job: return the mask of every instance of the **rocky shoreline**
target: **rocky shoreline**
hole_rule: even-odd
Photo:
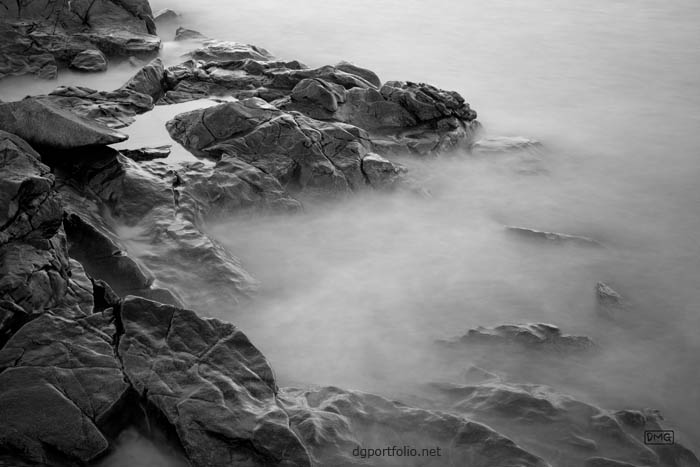
[[[430,158],[456,149],[481,153],[508,149],[509,141],[476,142],[479,126],[475,113],[460,95],[428,84],[381,80],[374,72],[345,62],[313,69],[297,61],[279,61],[264,49],[252,45],[206,40],[194,31],[180,31],[180,39],[192,41],[192,50],[181,64],[166,68],[156,56],[160,44],[153,15],[147,1],[1,2],[7,11],[0,21],[0,76],[32,74],[49,79],[67,65],[90,72],[104,70],[110,61],[138,57],[153,59],[120,88],[110,92],[64,86],[50,93],[0,105],[0,465],[96,465],[113,455],[124,432],[131,430],[168,446],[183,463],[195,466],[429,465],[514,466],[580,465],[588,467],[699,466],[699,460],[684,444],[644,445],[644,430],[662,430],[666,425],[658,411],[604,410],[542,386],[510,383],[487,373],[472,372],[462,382],[433,384],[430,396],[407,405],[380,396],[337,388],[279,388],[269,361],[235,325],[197,315],[197,308],[228,307],[254,294],[257,283],[232,253],[207,234],[207,222],[225,215],[253,212],[295,215],[309,199],[334,199],[366,190],[407,190],[422,195],[405,168],[393,159],[398,153]],[[473,330],[448,346],[494,345],[519,352],[595,352],[595,345],[587,336],[568,336],[552,325],[532,324]],[[109,147],[128,138],[120,131],[154,106],[214,98],[219,104],[179,114],[164,124],[172,138],[200,160],[193,162],[168,162],[163,148],[121,151]],[[442,447],[439,458],[359,457],[352,452],[358,447],[405,445]],[[557,242],[589,238],[509,227],[518,234]],[[132,252],[120,234],[127,227],[150,245],[148,252]],[[597,287],[603,301],[617,292]]]

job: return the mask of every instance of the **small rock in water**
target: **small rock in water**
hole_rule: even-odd
[[[486,138],[475,141],[471,147],[472,154],[477,155],[486,155],[502,153],[507,153],[524,151],[531,152],[537,152],[542,149],[542,144],[538,141],[519,136],[511,137],[501,136],[499,137]]]
[[[361,160],[361,168],[371,186],[382,188],[392,188],[401,182],[406,171],[404,167],[398,164],[395,164],[375,153],[370,152]]]
[[[596,345],[588,336],[564,335],[557,326],[543,323],[535,324],[509,324],[497,326],[493,328],[479,327],[475,329],[471,329],[463,336],[455,340],[438,342],[449,346],[460,345],[513,345],[513,344],[533,349],[568,351],[584,351],[592,348]]]
[[[130,150],[129,149],[121,150],[121,154],[137,162],[148,161],[158,159],[167,158],[171,152],[171,145],[166,145],[150,148],[149,147]]]
[[[206,39],[206,36],[197,31],[181,27],[178,27],[175,33],[174,41],[197,40],[201,40]]]
[[[513,226],[506,226],[506,229],[510,232],[528,238],[545,240],[563,243],[572,243],[589,246],[602,246],[599,242],[589,237],[552,232],[542,231],[528,228]]]
[[[603,282],[598,282],[596,285],[596,289],[597,299],[599,304],[604,306],[613,305],[620,305],[622,302],[622,296],[608,285]]]
[[[108,66],[107,60],[103,53],[95,49],[89,49],[79,53],[75,56],[70,65],[71,68],[86,72],[99,72],[107,70]]]
[[[165,25],[169,23],[173,23],[178,21],[182,16],[173,10],[169,9],[162,9],[154,14],[154,20],[157,25]]]

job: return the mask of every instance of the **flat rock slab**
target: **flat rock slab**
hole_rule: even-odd
[[[0,103],[0,130],[16,134],[34,146],[54,148],[64,150],[92,146],[107,145],[125,141],[127,136],[100,124],[85,119],[46,100],[38,98],[28,98],[17,102]]]

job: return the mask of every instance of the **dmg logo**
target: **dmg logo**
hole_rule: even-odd
[[[651,431],[644,431],[644,443],[647,445],[670,445],[674,444],[674,432],[671,430],[655,430]]]

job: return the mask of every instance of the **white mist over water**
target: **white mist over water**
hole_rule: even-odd
[[[236,219],[211,228],[262,283],[260,296],[244,308],[207,311],[240,326],[271,361],[281,384],[331,384],[399,396],[426,382],[443,379],[457,381],[460,372],[474,362],[506,373],[510,380],[543,383],[608,408],[656,407],[687,436],[683,443],[700,450],[700,241],[700,3],[694,0],[584,1],[563,0],[417,1],[268,0],[255,2],[212,0],[153,0],[153,9],[172,8],[184,14],[182,24],[214,38],[256,44],[284,59],[298,59],[313,67],[348,60],[376,71],[381,78],[422,81],[460,92],[478,113],[488,135],[523,135],[542,141],[548,149],[528,175],[517,158],[453,156],[439,159],[405,161],[433,193],[431,200],[405,194],[388,195],[368,193],[329,205],[308,204],[303,215]],[[589,360],[546,360],[497,356],[490,359],[468,353],[446,358],[433,341],[463,335],[468,328],[529,321],[552,322],[568,333],[588,335],[601,345],[603,353]],[[533,243],[504,233],[504,224],[592,236],[606,245],[601,249]],[[596,315],[594,285],[601,280],[609,283],[631,301],[630,313],[617,324]],[[76,74],[65,75],[62,82],[112,90],[134,70],[120,68],[100,79]],[[57,83],[19,80],[0,83],[0,100],[52,89]],[[163,51],[171,64],[182,50],[169,41]]]

